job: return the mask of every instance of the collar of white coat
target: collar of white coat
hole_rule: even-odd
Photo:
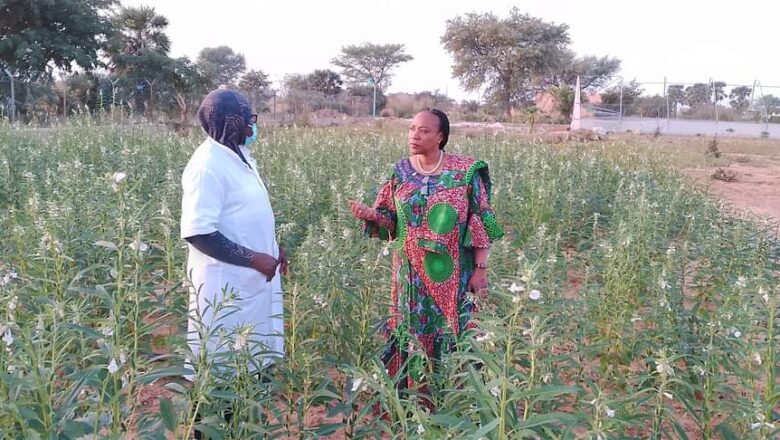
[[[226,152],[232,157],[236,160],[242,163],[242,165],[247,166],[236,153],[235,151],[228,147],[220,143],[214,139],[208,136],[207,141],[218,148],[222,149]],[[245,159],[253,165],[254,161],[251,156],[248,148],[243,145],[239,145],[239,148]]]

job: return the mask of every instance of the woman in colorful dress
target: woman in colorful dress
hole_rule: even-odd
[[[415,116],[408,132],[409,157],[396,162],[392,173],[380,190],[373,207],[354,201],[350,205],[353,216],[363,221],[368,236],[395,241],[392,265],[391,307],[385,332],[390,343],[383,359],[390,375],[394,377],[405,364],[401,387],[417,387],[426,395],[425,375],[431,373],[441,354],[453,350],[459,335],[474,325],[469,321],[476,308],[472,292],[484,297],[488,285],[486,269],[490,244],[504,235],[490,206],[491,184],[487,164],[469,157],[445,152],[450,130],[447,114],[435,109],[426,109]],[[425,403],[432,409],[432,402]]]

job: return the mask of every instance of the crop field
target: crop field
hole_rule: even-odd
[[[284,279],[286,355],[278,360],[269,384],[249,373],[251,336],[212,328],[233,350],[216,360],[192,359],[186,342],[187,290],[185,286],[186,247],[179,237],[181,171],[203,136],[130,126],[112,127],[76,120],[57,128],[33,131],[0,130],[0,439],[189,438],[195,426],[211,438],[240,439],[300,438],[485,439],[768,439],[780,437],[780,245],[772,224],[729,215],[697,184],[675,166],[676,150],[644,147],[626,138],[552,144],[505,132],[454,132],[448,150],[486,160],[494,182],[493,207],[507,234],[490,249],[490,291],[476,318],[480,329],[467,334],[429,377],[437,411],[428,414],[412,392],[398,392],[379,359],[385,342],[379,332],[390,302],[390,243],[366,239],[347,208],[350,198],[370,203],[393,163],[407,154],[404,130],[386,126],[265,129],[253,149],[275,210],[278,238],[290,255],[290,275]],[[194,383],[183,379],[187,359],[199,366]],[[233,417],[221,417],[228,406]]]

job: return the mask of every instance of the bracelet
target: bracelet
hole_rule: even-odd
[[[488,268],[488,264],[486,263],[476,263],[474,267],[478,269],[486,269]]]

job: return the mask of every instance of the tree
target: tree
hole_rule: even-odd
[[[98,63],[98,54],[104,43],[112,31],[112,24],[106,14],[116,0],[59,0],[55,2],[45,2],[25,0],[5,0],[0,2],[0,68],[8,68],[17,75],[26,78],[33,74],[50,70],[50,66],[69,71],[74,63],[88,70],[94,68]]]
[[[285,95],[289,95],[291,92],[298,91],[309,91],[309,84],[306,75],[294,73],[295,74],[286,74],[282,82],[283,91]]]
[[[191,106],[198,92],[202,92],[205,86],[205,78],[203,77],[196,64],[186,57],[182,57],[169,62],[166,78],[172,89],[174,99],[179,110],[180,122],[184,123],[188,120]]]
[[[342,69],[342,74],[353,88],[367,84],[370,79],[374,80],[378,90],[384,92],[390,84],[393,69],[399,64],[410,61],[413,57],[405,53],[405,47],[401,44],[388,44],[382,45],[370,43],[365,43],[361,45],[352,45],[343,47],[340,55],[333,59],[332,63]]]
[[[316,70],[307,76],[306,80],[309,90],[320,92],[327,96],[333,96],[339,94],[342,90],[342,86],[343,82],[340,75],[332,70],[325,69],[323,70]]]
[[[112,71],[125,79],[133,86],[139,110],[143,109],[146,96],[148,96],[148,108],[150,117],[154,115],[154,103],[155,89],[165,78],[172,68],[171,64],[173,60],[167,55],[170,49],[170,40],[166,33],[168,22],[167,18],[156,13],[154,8],[142,6],[122,8],[112,19],[116,31],[109,42],[107,50]],[[148,94],[144,93],[148,88]]]
[[[701,106],[709,104],[712,102],[712,91],[709,84],[701,83],[697,83],[691,86],[690,86],[685,89],[686,103],[693,108],[701,107]]]
[[[664,118],[666,117],[666,101],[662,95],[653,95],[651,96],[641,96],[637,98],[632,107],[631,112],[641,117]]]
[[[271,83],[267,74],[259,70],[250,70],[241,77],[238,85],[240,90],[244,91],[249,96],[253,106],[260,111],[265,111],[262,105],[269,94]]]
[[[222,85],[233,84],[246,69],[246,64],[244,55],[239,53],[235,53],[229,46],[220,46],[212,48],[204,48],[200,53],[197,59],[197,63],[201,71],[212,89]]]
[[[485,98],[495,102],[503,109],[506,116],[510,118],[513,105],[531,100],[533,92],[532,81],[552,71],[554,67],[560,65],[559,61],[565,54],[566,47],[570,42],[567,25],[548,23],[520,12],[518,8],[513,8],[508,19],[500,19],[491,13],[481,14],[471,13],[447,21],[445,34],[441,40],[445,48],[454,57],[453,76],[458,78],[465,90],[474,91],[485,86]]]
[[[621,104],[621,88],[622,90],[622,107],[625,113],[642,94],[644,90],[641,85],[634,80],[631,80],[630,82],[611,87],[605,90],[601,95],[602,104],[614,106],[616,110]]]
[[[750,103],[749,98],[752,92],[751,88],[747,86],[739,86],[731,89],[729,96],[730,102],[731,107],[736,111],[738,115],[742,116],[747,109]]]
[[[678,104],[683,105],[686,101],[686,95],[684,90],[684,86],[679,84],[670,85],[667,89],[667,94],[669,105],[675,111],[671,112],[676,117],[677,115],[677,110]]]
[[[555,64],[551,66],[551,70],[538,79],[541,88],[545,90],[549,87],[559,87],[568,86],[574,89],[577,77],[580,77],[580,85],[583,90],[598,90],[608,83],[613,76],[620,70],[620,60],[606,56],[600,58],[595,56],[589,56],[577,57],[572,50],[564,50]]]
[[[712,98],[712,102],[716,104],[723,100],[726,96],[725,91],[726,83],[721,81],[711,82],[711,87],[713,95]]]

